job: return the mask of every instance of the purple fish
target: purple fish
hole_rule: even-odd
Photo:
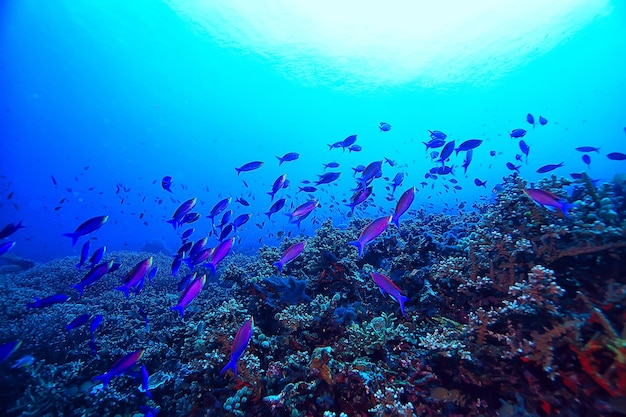
[[[7,242],[0,244],[0,255],[2,255],[6,253],[12,249],[15,246],[16,242],[14,241],[11,241]]]
[[[297,207],[292,213],[288,214],[290,218],[289,223],[296,223],[299,228],[301,222],[307,217],[308,217],[314,209],[318,206],[318,202],[315,200],[311,200],[305,203],[304,203]]]
[[[117,360],[107,372],[101,375],[94,377],[93,380],[98,380],[102,381],[103,387],[104,389],[113,377],[121,375],[125,373],[136,365],[143,355],[145,350],[141,349],[130,353]]]
[[[78,316],[67,325],[66,326],[66,331],[70,331],[79,327],[85,324],[91,319],[92,315],[88,313],[86,313]]]
[[[404,309],[404,304],[408,297],[402,295],[401,291],[397,285],[386,276],[382,274],[375,272],[371,272],[371,276],[376,284],[378,285],[380,291],[382,295],[388,294],[392,298],[396,300],[400,305],[401,310],[402,314],[406,317]]]
[[[193,258],[200,252],[204,249],[208,241],[208,237],[203,237],[194,243],[189,252],[188,258]]]
[[[285,184],[286,178],[286,174],[281,174],[274,182],[271,191],[267,193],[267,194],[271,196],[271,201],[273,201],[273,199],[276,193],[281,189],[282,189],[284,184]]]
[[[410,207],[414,199],[415,187],[411,187],[402,194],[396,205],[395,211],[392,217],[392,221],[399,229],[399,219]]]
[[[0,232],[0,239],[3,239],[11,235],[21,228],[24,228],[21,221],[16,224],[10,223],[5,226]]]
[[[254,170],[258,169],[263,166],[264,162],[260,161],[252,161],[254,162],[250,162],[246,163],[240,167],[234,169],[237,171],[238,175],[242,172],[245,172]]]
[[[521,138],[525,136],[527,132],[526,130],[519,128],[518,129],[514,129],[510,134],[510,137],[513,138]]]
[[[357,190],[351,197],[351,201],[347,206],[351,208],[351,212],[354,212],[355,207],[365,201],[369,198],[373,191],[373,187],[372,186]]]
[[[273,203],[268,212],[264,212],[268,216],[268,220],[271,220],[271,215],[279,211],[284,207],[286,200],[282,198]]]
[[[542,207],[547,206],[555,208],[559,212],[565,217],[569,217],[567,211],[576,205],[562,201],[555,195],[547,191],[539,189],[528,188],[523,190],[526,195]]]
[[[125,293],[126,298],[129,298],[129,291],[133,288],[138,287],[142,282],[147,272],[151,267],[153,262],[153,258],[152,256],[140,262],[125,276],[123,281],[124,285],[114,288]]]
[[[188,213],[194,208],[197,202],[197,198],[195,197],[182,203],[176,210],[172,217],[172,219],[167,221],[169,223],[176,229],[178,228],[181,223],[181,221],[185,216]]]
[[[183,291],[180,297],[178,304],[170,308],[171,310],[178,311],[183,319],[184,317],[184,310],[187,305],[195,299],[202,289],[206,281],[206,274],[203,274],[202,276],[193,280]]]
[[[76,265],[76,268],[80,269],[85,263],[86,262],[89,255],[90,249],[90,242],[88,239],[83,245],[81,251],[81,255],[79,261]]]
[[[348,243],[357,247],[359,259],[360,257],[361,259],[364,246],[370,242],[383,233],[386,228],[393,217],[391,214],[390,216],[382,217],[373,221],[366,226],[362,231],[360,235],[358,240],[349,242]]]
[[[277,267],[282,275],[282,270],[283,266],[290,262],[298,256],[303,250],[307,242],[300,242],[295,244],[294,244],[285,250],[281,257],[279,261],[272,264]]]
[[[297,160],[300,156],[300,154],[295,152],[288,152],[290,153],[286,153],[283,157],[276,156],[276,157],[279,161],[279,166],[284,162],[292,161]]]
[[[18,350],[22,343],[21,339],[14,341],[10,342],[0,345],[0,364],[7,360],[10,356]]]
[[[252,316],[250,319],[243,323],[243,324],[237,332],[235,336],[231,350],[230,360],[220,372],[220,375],[229,369],[233,370],[234,378],[235,380],[237,377],[237,363],[247,347],[252,336],[254,325],[254,320]]]
[[[172,184],[172,177],[170,176],[163,176],[161,184],[163,189],[171,193],[172,193],[171,188],[170,188]]]
[[[545,165],[541,167],[536,170],[537,173],[546,173],[558,168],[564,166],[564,162],[562,162],[558,164],[551,164]]]
[[[73,232],[69,233],[63,233],[63,236],[70,237],[72,240],[73,247],[77,242],[80,237],[88,234],[93,232],[97,230],[104,225],[108,219],[108,215],[103,216],[98,216],[90,219],[79,225],[77,229]]]
[[[206,266],[211,270],[213,275],[215,274],[218,263],[222,261],[227,255],[231,249],[235,239],[234,237],[226,240],[217,245],[212,253],[211,260]]]
[[[41,299],[35,297],[35,301],[31,303],[27,303],[26,306],[28,308],[43,308],[59,303],[63,303],[69,300],[71,298],[67,295],[63,294],[58,294]]]
[[[91,285],[97,281],[109,272],[114,263],[115,262],[111,261],[107,263],[103,263],[92,268],[84,277],[79,283],[73,286],[80,294],[82,296],[86,287]]]

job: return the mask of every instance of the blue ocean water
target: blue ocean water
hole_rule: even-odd
[[[528,164],[522,163],[521,174],[530,181],[541,177],[534,169],[547,164],[565,162],[560,174],[587,170],[575,146],[598,146],[602,153],[592,155],[590,176],[604,179],[623,169],[623,162],[606,160],[605,153],[626,150],[623,113],[625,80],[623,6],[616,2],[600,2],[571,26],[564,15],[540,28],[546,35],[521,33],[516,26],[483,36],[494,41],[477,47],[484,62],[458,52],[463,34],[449,34],[456,39],[425,38],[430,62],[414,64],[409,60],[420,53],[420,45],[392,45],[393,51],[411,50],[396,61],[381,42],[343,59],[291,40],[288,28],[266,48],[267,39],[247,39],[246,43],[228,37],[259,36],[243,16],[239,22],[218,7],[201,17],[175,2],[55,2],[7,1],[2,4],[2,163],[2,190],[13,197],[2,202],[2,218],[11,221],[23,220],[28,227],[17,238],[15,254],[42,261],[78,252],[61,235],[92,216],[110,214],[112,223],[97,235],[111,249],[140,249],[146,240],[163,240],[173,248],[177,239],[164,221],[183,200],[197,195],[205,212],[222,197],[247,197],[254,220],[242,231],[241,246],[253,249],[266,233],[288,226],[281,216],[260,231],[252,223],[261,223],[270,202],[266,194],[275,178],[285,172],[292,186],[282,192],[293,205],[306,199],[295,187],[304,179],[316,180],[326,162],[339,161],[342,176],[336,184],[320,187],[318,218],[332,216],[339,224],[347,221],[341,202],[352,194],[352,167],[386,157],[398,162],[395,167],[385,166],[383,175],[392,179],[397,172],[406,172],[405,186],[418,185],[433,165],[422,143],[430,140],[428,130],[441,130],[458,142],[472,138],[483,139],[465,176],[461,174],[462,155],[450,160],[462,190],[452,191],[441,187],[445,180],[430,181],[414,203],[429,210],[454,210],[459,202],[490,199],[492,187],[510,172],[504,164],[522,152],[508,133],[517,127],[529,130],[525,139],[531,148]],[[357,133],[360,154],[328,149],[327,145]],[[261,170],[237,176],[234,168],[254,159],[267,162]],[[388,210],[394,207],[382,185],[376,191],[375,206]],[[510,31],[530,38],[509,40],[513,51],[495,41]],[[525,121],[527,112],[548,119],[548,125],[532,127]],[[301,159],[278,166],[276,156],[298,151]],[[162,176],[173,176],[172,196],[159,187]],[[529,25],[543,13],[539,8],[514,25]],[[266,7],[267,16],[259,16],[257,26],[270,22],[275,8]],[[475,31],[493,23],[487,13],[484,23],[470,22]],[[392,130],[382,133],[377,126],[382,121],[392,124]],[[475,187],[474,178],[488,181],[486,189]],[[315,226],[304,223],[303,231],[310,234]],[[115,194],[119,183],[130,191]],[[220,6],[228,11],[244,5]],[[394,79],[396,65],[404,68]],[[393,18],[381,15],[375,21]]]
[[[605,181],[626,172],[626,161],[606,155],[626,152],[626,5],[616,1],[523,2],[484,2],[470,6],[454,0],[426,6],[420,2],[397,2],[384,6],[361,2],[294,4],[287,2],[166,1],[4,0],[0,7],[0,226],[21,221],[25,227],[14,234],[10,255],[42,263],[79,254],[85,237],[74,246],[63,233],[72,232],[87,219],[107,215],[109,220],[90,236],[92,249],[106,244],[109,252],[159,249],[172,258],[180,244],[180,232],[167,223],[181,203],[196,196],[201,219],[189,226],[194,228],[193,241],[209,235],[208,247],[220,243],[208,215],[215,203],[230,196],[233,216],[250,213],[252,219],[237,231],[232,252],[253,255],[264,246],[278,247],[285,237],[312,237],[326,219],[342,230],[354,219],[373,219],[393,213],[399,195],[411,187],[417,188],[408,218],[417,212],[452,215],[472,210],[473,203],[493,203],[506,176],[513,174],[507,163],[517,166],[521,178],[533,184],[554,174],[567,178],[585,171],[592,180]],[[457,146],[469,139],[481,140],[465,173],[463,166],[466,151],[455,152],[441,164],[423,144],[432,139],[430,131],[443,131]],[[373,195],[352,214],[347,206],[358,182],[352,168],[383,160],[381,176],[373,181]],[[268,219],[271,185],[283,173],[289,182],[273,199],[286,198],[285,208]],[[320,204],[298,228],[285,214],[313,198]],[[331,171],[340,173],[340,178],[309,193],[297,190]],[[329,147],[355,134],[358,151]],[[235,168],[253,160],[265,162],[259,169],[238,174]],[[389,186],[399,172],[406,176],[393,194]],[[298,152],[298,159],[280,164],[277,156]],[[563,164],[551,172],[537,173],[538,168],[551,164]],[[161,187],[164,176],[172,176],[171,193]],[[520,138],[531,148],[526,157],[520,148]],[[524,137],[511,137],[515,129],[526,129]],[[453,170],[449,174],[431,171],[446,166]],[[597,151],[580,152],[576,147],[596,147]],[[328,162],[337,162],[338,168],[323,169]],[[381,121],[392,126],[387,132],[380,128]],[[242,197],[250,206],[235,202]]]

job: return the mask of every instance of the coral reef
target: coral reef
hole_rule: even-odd
[[[151,254],[124,252],[110,254],[106,257],[122,265],[87,288],[82,297],[72,288],[88,271],[76,269],[74,257],[21,269],[0,269],[0,290],[11,301],[0,304],[0,341],[23,340],[20,353],[34,356],[33,366],[2,370],[0,381],[3,391],[2,411],[6,416],[115,415],[118,406],[139,411],[141,406],[160,407],[162,415],[289,416],[576,415],[617,415],[624,412],[619,400],[626,396],[626,263],[626,178],[618,177],[597,187],[584,175],[578,183],[554,177],[529,185],[516,174],[507,178],[493,202],[481,204],[453,216],[416,210],[397,227],[391,226],[367,247],[361,260],[349,244],[370,220],[353,218],[349,227],[341,231],[325,220],[309,239],[302,254],[284,267],[283,276],[273,266],[285,249],[303,238],[285,238],[278,247],[262,247],[256,255],[230,254],[186,310],[184,320],[169,308],[178,302],[177,278],[170,275],[171,256],[152,254],[159,273],[129,298],[114,289],[131,268]],[[130,376],[115,378],[104,390],[91,380],[119,357],[135,349],[146,349],[141,362],[150,371],[149,386],[152,398],[139,388],[141,381]],[[255,324],[251,341],[238,363],[238,378],[218,373],[227,361],[237,328],[252,316]],[[526,187],[540,188],[576,203],[567,218],[534,203],[523,193]],[[373,271],[385,274],[409,297],[404,318],[397,303],[383,295],[368,274]],[[102,325],[92,332],[87,325],[67,332],[64,325],[83,313],[104,315]],[[32,299],[60,293],[70,295],[69,301],[39,309],[25,308]]]

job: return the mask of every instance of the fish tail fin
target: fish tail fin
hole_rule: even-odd
[[[406,317],[404,306],[404,304],[408,299],[408,297],[401,295],[400,295],[398,299],[398,301],[400,305],[401,311],[404,317]]]
[[[180,305],[177,305],[170,308],[170,310],[174,311],[178,311],[182,319],[183,317],[184,319],[184,307]]]
[[[124,292],[125,295],[128,300],[129,298],[129,288],[125,286],[120,286],[113,289]]]
[[[268,221],[271,220],[271,214],[274,214],[270,212],[265,212],[264,215],[265,213],[268,217]]]
[[[333,145],[329,144],[326,144],[329,146],[329,150],[332,150],[333,149]]]
[[[349,243],[349,244],[357,247],[358,253],[358,257],[361,258],[362,256],[363,248],[363,244],[358,240],[354,241],[347,242]]]
[[[73,285],[72,288],[76,289],[82,297],[84,294],[84,287],[79,284],[75,284],[77,285]]]
[[[563,203],[558,209],[558,210],[565,218],[569,218],[569,216],[568,211],[574,207],[576,207],[576,204],[572,203]]]
[[[228,369],[231,369],[232,370],[234,375],[234,379],[237,379],[237,361],[232,359],[229,361],[220,372],[220,375],[224,374]]]
[[[399,218],[394,215],[392,218],[392,223],[394,223],[398,229],[400,229],[399,220]]]
[[[273,266],[276,266],[281,274],[282,274],[282,270],[283,264],[279,261],[274,263],[273,262]]]
[[[278,156],[275,157],[279,160],[279,166],[283,164],[282,163],[284,162],[284,159]]]
[[[177,224],[178,226],[176,219],[170,219],[172,220],[167,220],[166,222],[171,224],[176,231],[177,228]]]
[[[63,233],[63,235],[72,239],[72,246],[75,246],[80,236],[80,235],[77,234],[72,232],[70,233]]]
[[[267,194],[271,196],[271,200],[272,202],[275,194],[272,192],[267,192]]]
[[[242,170],[241,169],[236,167],[235,170],[237,171],[237,175],[239,176]]]
[[[94,381],[101,381],[103,385],[103,389],[106,388],[112,377],[109,373],[104,373],[106,374],[99,375],[93,378]]]

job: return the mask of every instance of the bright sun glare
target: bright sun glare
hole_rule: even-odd
[[[524,1],[514,0],[400,0],[384,2],[368,0],[266,1],[232,0],[170,0],[171,6],[186,19],[191,20],[219,44],[265,60],[289,77],[315,84],[341,84],[346,85],[367,83],[380,86],[398,85],[410,82],[421,86],[467,82],[481,82],[487,78],[500,76],[521,63],[547,52],[597,17],[607,13],[608,0],[528,0]]]

